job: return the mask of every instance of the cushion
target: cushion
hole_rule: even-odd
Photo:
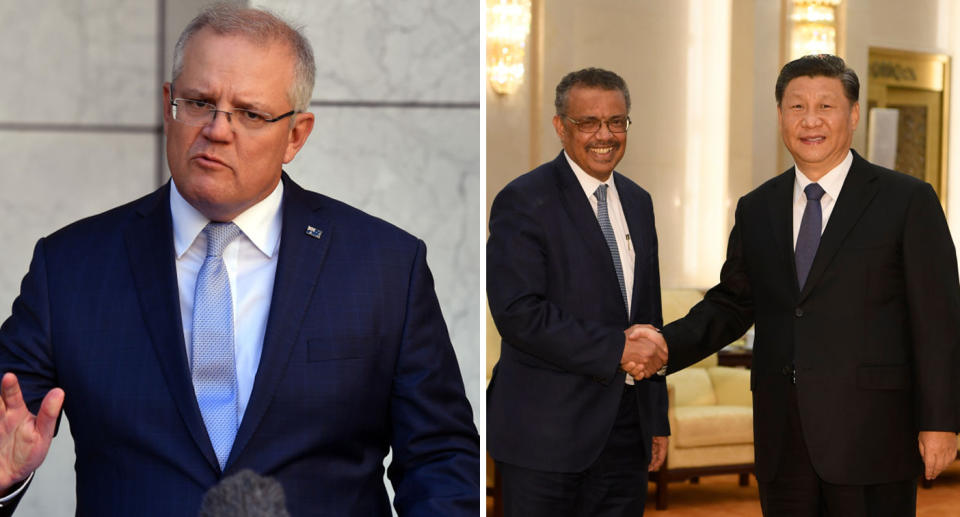
[[[662,312],[664,324],[669,323],[686,315],[691,308],[702,300],[703,295],[698,289],[682,288],[666,288],[662,290]]]
[[[750,370],[738,368],[715,366],[707,369],[712,382],[715,395],[718,405],[724,405],[752,407],[752,397],[750,389]]]
[[[671,422],[672,439],[677,448],[683,448],[719,445],[753,444],[753,429],[752,408],[740,406],[678,406],[673,409],[675,420]]]
[[[714,393],[713,386],[707,371],[702,368],[688,368],[667,376],[667,383],[675,387],[675,398],[672,402],[678,407],[685,406],[696,406],[715,405],[717,401]]]

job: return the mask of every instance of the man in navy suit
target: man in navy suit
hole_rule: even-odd
[[[492,205],[487,250],[487,293],[491,312],[502,339],[501,355],[487,390],[488,449],[502,475],[504,510],[508,516],[635,516],[643,513],[648,468],[657,469],[664,459],[668,433],[666,388],[662,375],[637,382],[623,371],[641,363],[655,371],[667,357],[650,341],[626,339],[625,332],[638,322],[658,325],[662,322],[657,242],[651,198],[647,192],[613,169],[625,153],[630,103],[627,84],[614,72],[591,68],[567,74],[556,87],[554,126],[564,150],[553,160],[514,180],[498,194]]]
[[[313,87],[314,65],[311,47],[300,33],[269,13],[222,4],[201,13],[182,33],[175,51],[173,81],[163,86],[164,124],[172,181],[142,199],[75,223],[39,241],[10,318],[0,328],[0,366],[4,371],[0,412],[0,489],[4,489],[3,511],[9,514],[47,452],[61,407],[69,417],[76,447],[77,515],[195,516],[205,491],[226,476],[247,468],[281,482],[291,515],[391,515],[383,477],[383,457],[393,451],[388,473],[396,494],[393,504],[400,515],[475,516],[479,511],[479,440],[425,258],[424,243],[399,229],[325,196],[303,190],[281,171],[304,145],[315,120],[307,111]]]

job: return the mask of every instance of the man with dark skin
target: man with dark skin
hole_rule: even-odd
[[[487,254],[487,292],[491,313],[504,342],[488,390],[488,449],[502,475],[505,515],[529,517],[637,516],[643,513],[647,472],[662,465],[667,445],[666,387],[662,375],[638,382],[623,372],[641,363],[650,368],[666,360],[665,349],[646,339],[627,338],[624,333],[636,324],[662,321],[656,233],[651,198],[645,190],[614,170],[626,151],[630,101],[625,81],[613,72],[591,68],[570,73],[558,83],[553,124],[563,148],[557,158],[514,180],[498,194],[492,206]]]

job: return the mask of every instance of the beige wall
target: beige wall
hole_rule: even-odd
[[[660,243],[661,275],[664,286],[708,287],[716,282],[738,197],[793,164],[780,142],[773,89],[780,63],[781,0],[691,0],[672,2],[629,2],[602,0],[586,3],[575,0],[538,0],[541,13],[535,15],[534,36],[529,46],[528,66],[531,78],[516,95],[501,97],[487,90],[487,204],[508,181],[556,155],[561,148],[550,124],[554,87],[565,72],[587,66],[610,68],[623,76],[630,86],[633,103],[627,154],[617,169],[641,185],[653,195]],[[907,9],[901,0],[846,0],[845,58],[861,78],[864,96],[868,47],[872,46],[956,55],[960,47],[960,5],[948,0],[913,0]],[[948,217],[957,240],[960,220],[960,131],[951,131],[948,183]],[[960,81],[953,73],[953,119],[960,117],[960,102],[955,101]],[[855,135],[853,147],[865,153],[865,123]],[[718,70],[717,61],[727,59],[726,70]],[[726,104],[723,109],[712,108],[713,101]]]

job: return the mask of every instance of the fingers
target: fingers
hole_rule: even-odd
[[[651,452],[651,459],[648,469],[650,472],[658,470],[662,465],[666,456],[667,443],[668,437],[655,436],[652,441]]]
[[[36,421],[36,428],[43,438],[48,441],[52,439],[55,429],[57,418],[62,408],[65,396],[64,390],[58,388],[54,388],[47,393],[42,402]]]
[[[621,365],[621,369],[625,371],[635,379],[637,380],[641,380],[645,378],[645,373],[643,363],[639,364],[633,361],[629,361]]]
[[[925,466],[925,470],[924,474],[926,479],[931,480],[937,477],[956,457],[957,443],[957,438],[955,433],[948,432],[926,431],[921,431],[918,438],[919,446],[919,450]]]
[[[929,480],[933,480],[949,465],[950,461],[944,454],[931,454],[924,457],[925,471],[925,478]]]
[[[25,404],[23,400],[19,384],[15,374],[9,372],[4,375],[0,381],[0,399],[2,399],[3,406],[2,410],[5,412],[11,410],[16,410],[25,408]]]
[[[924,456],[925,473],[924,474],[927,480],[934,480],[946,466],[941,457],[932,454],[928,456]]]

